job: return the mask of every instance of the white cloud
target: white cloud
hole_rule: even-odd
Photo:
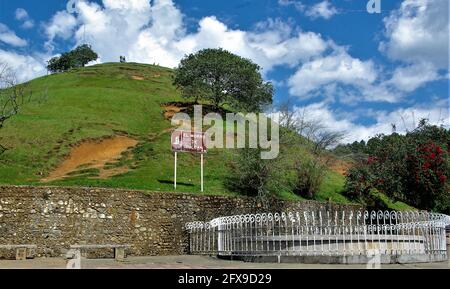
[[[328,46],[328,43],[322,39],[321,35],[311,32],[301,32],[295,33],[286,25],[278,21],[269,19],[266,23],[258,25],[258,31],[249,32],[230,29],[214,17],[206,17],[200,21],[198,31],[194,34],[187,35],[175,43],[176,48],[184,53],[190,53],[208,47],[221,47],[237,54],[251,59],[261,66],[266,72],[278,65],[285,65],[296,66],[299,62],[307,60],[324,52]]]
[[[363,83],[359,84],[361,96],[361,99],[372,102],[378,102],[397,103],[404,99],[405,94],[392,87],[387,81],[382,81],[375,84],[371,84]]]
[[[306,119],[316,121],[320,121],[328,130],[336,132],[345,132],[345,137],[342,143],[350,143],[354,141],[366,140],[378,134],[388,134],[392,132],[392,124],[395,124],[398,133],[404,133],[408,130],[412,130],[417,125],[419,120],[423,118],[428,119],[431,124],[439,125],[443,125],[448,128],[450,127],[448,104],[448,100],[442,100],[431,104],[425,105],[420,105],[404,108],[400,108],[389,112],[385,111],[380,111],[376,112],[370,111],[366,111],[366,116],[370,114],[373,118],[373,123],[368,125],[362,125],[355,122],[357,115],[349,115],[330,108],[325,102],[316,103],[303,107],[297,107],[296,110],[300,113],[305,112]]]
[[[25,29],[29,29],[34,27],[34,21],[32,20],[27,20],[20,26]]]
[[[289,0],[278,0],[278,4],[282,6],[288,6],[293,4],[294,2],[295,4],[295,1]]]
[[[435,68],[432,64],[428,63],[418,63],[407,66],[401,67],[397,67],[394,72],[392,78],[388,81],[397,88],[403,91],[410,92],[415,90],[428,82],[436,80],[440,78]]]
[[[105,7],[110,9],[127,10],[135,10],[142,11],[147,10],[151,7],[148,0],[104,0],[103,3]]]
[[[13,52],[7,51],[0,49],[0,63],[5,63],[14,70],[17,78],[18,82],[22,82],[27,81],[36,77],[41,76],[46,74],[46,70],[44,62],[42,59],[46,59],[46,57],[42,55],[30,56],[32,55],[24,55]]]
[[[85,1],[78,2],[76,6],[78,13],[73,15],[60,11],[53,18],[46,26],[48,44],[52,44],[57,36],[67,40],[74,32],[77,44],[85,42],[90,43],[100,56],[102,62],[109,61],[117,61],[120,55],[126,56],[127,60],[139,62],[154,63],[170,67],[176,66],[185,54],[192,53],[204,48],[216,48],[221,47],[244,57],[250,58],[262,67],[266,72],[278,65],[296,65],[324,52],[330,44],[319,34],[311,32],[295,31],[284,21],[270,19],[257,25],[255,31],[246,31],[230,28],[213,16],[205,17],[199,21],[197,31],[190,33],[186,32],[183,15],[171,0],[154,0],[151,6],[149,1],[145,0],[126,1],[122,0],[103,0],[103,5]]]
[[[25,9],[21,8],[17,8],[15,12],[15,16],[16,20],[21,21],[23,22],[21,26],[22,28],[27,29],[34,27],[34,21],[30,18],[28,13]]]
[[[428,63],[433,65],[437,68],[448,68],[449,62],[449,1],[443,0],[405,0],[397,11],[392,12],[390,16],[384,19],[387,40],[380,43],[380,50],[384,52],[393,59],[403,61],[407,63]]]
[[[0,63],[5,64],[14,71],[17,81],[21,83],[46,74],[46,67],[45,60],[50,58],[46,55],[36,53],[31,55],[23,54],[8,50],[0,49]],[[0,23],[0,41],[15,47],[22,47],[28,45],[27,41],[19,37],[4,24]],[[23,21],[22,27],[26,29],[34,26],[34,22],[29,16],[26,10],[19,8],[15,10],[15,18],[19,21]]]
[[[447,72],[443,75],[439,73],[440,69],[448,69],[449,39],[448,1],[438,0],[405,0],[400,7],[384,19],[386,40],[380,44],[380,50],[385,52],[391,59],[404,62],[391,70],[384,68],[374,69],[370,60],[366,61],[355,59],[346,53],[337,53],[333,55],[323,56],[303,64],[289,80],[290,93],[303,98],[322,97],[329,97],[338,98],[343,102],[350,104],[363,100],[368,101],[399,102],[408,94],[430,82],[449,77]],[[334,51],[339,51],[339,47],[334,47]]]
[[[393,71],[392,79],[387,82],[400,91],[411,92],[429,82],[441,79],[449,76],[443,76],[438,72],[443,69],[448,71],[449,65],[449,1],[443,0],[405,0],[401,4],[399,9],[392,12],[388,17],[384,18],[386,40],[380,43],[379,50],[385,53],[392,59],[402,61],[404,64]]]
[[[338,13],[338,10],[327,0],[326,0],[312,6],[305,11],[305,14],[313,19],[320,18],[329,19],[334,15]]]
[[[351,57],[346,51],[340,51],[328,56],[317,58],[309,62],[303,64],[289,80],[288,83],[290,87],[290,94],[304,98],[309,98],[315,93],[331,87],[330,85],[340,84],[361,87],[369,87],[377,78],[377,72],[372,61],[363,61],[359,59]]]
[[[77,22],[76,18],[72,15],[65,11],[59,11],[54,15],[48,23],[44,24],[45,32],[49,40],[45,44],[48,50],[53,50],[53,42],[57,37],[61,38],[65,40],[69,39],[73,34],[73,29],[77,26]]]
[[[17,20],[25,20],[29,18],[28,12],[25,9],[21,8],[17,8],[15,12],[15,16]]]
[[[300,1],[294,0],[278,0],[278,4],[281,6],[294,6],[294,8],[301,12],[304,11],[306,6]]]
[[[27,45],[27,41],[17,36],[14,31],[12,31],[5,25],[1,23],[0,24],[0,41],[12,46],[21,47],[25,46]]]

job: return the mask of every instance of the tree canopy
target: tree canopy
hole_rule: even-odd
[[[66,71],[72,68],[83,67],[90,62],[98,59],[97,53],[92,50],[91,46],[87,44],[84,44],[77,47],[73,50],[69,52],[64,53],[58,57],[54,57],[48,61],[47,69],[53,73]]]
[[[194,98],[197,102],[199,99],[211,102],[216,108],[222,105],[227,105],[232,108],[245,112],[260,112],[265,105],[272,103],[273,87],[271,82],[264,82],[260,72],[261,68],[250,60],[241,57],[222,49],[205,49],[193,54],[191,54],[182,59],[178,67],[175,71],[174,79],[174,83],[182,92],[183,98]]]

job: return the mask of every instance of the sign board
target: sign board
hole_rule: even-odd
[[[205,134],[202,132],[175,130],[172,134],[172,138],[171,142],[172,144],[172,150],[175,152],[183,152],[200,153],[202,154],[207,152]]]
[[[187,131],[180,130],[176,130],[172,133],[171,140],[172,149],[174,153],[174,187],[176,190],[177,182],[177,152],[187,152],[196,153],[200,154],[201,164],[201,190],[203,193],[203,161],[204,163],[203,154],[207,152],[205,133],[201,132]]]

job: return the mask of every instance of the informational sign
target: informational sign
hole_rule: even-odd
[[[181,152],[202,153],[200,154],[206,153],[207,149],[206,147],[205,134],[202,132],[185,131],[179,130],[175,130],[172,134],[172,151],[177,152]]]
[[[171,140],[172,150],[174,153],[174,190],[177,186],[177,152],[185,152],[196,153],[200,154],[201,172],[201,191],[203,192],[204,189],[203,184],[203,165],[204,161],[203,156],[207,151],[205,134],[202,132],[186,131],[180,130],[176,130],[172,133]]]

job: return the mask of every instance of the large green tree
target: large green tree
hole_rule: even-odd
[[[69,52],[64,53],[58,57],[54,57],[48,61],[47,69],[53,73],[66,71],[72,68],[83,67],[90,62],[98,59],[97,53],[92,50],[91,46],[87,44],[84,44],[77,47],[73,50]]]
[[[188,98],[193,98],[197,101],[200,99],[211,102],[217,108],[222,105],[227,105],[232,108],[240,111],[247,112],[251,111],[256,112],[262,110],[264,106],[272,102],[273,90],[272,84],[263,80],[260,72],[261,68],[256,64],[249,60],[236,55],[222,49],[205,49],[193,54],[191,54],[182,59],[178,67],[175,71],[174,79],[174,83],[182,92],[183,97]]]
[[[97,53],[92,50],[91,46],[87,44],[83,44],[83,45],[77,47],[69,53],[72,55],[72,58],[76,67],[83,67],[90,62],[98,59],[98,57]]]

